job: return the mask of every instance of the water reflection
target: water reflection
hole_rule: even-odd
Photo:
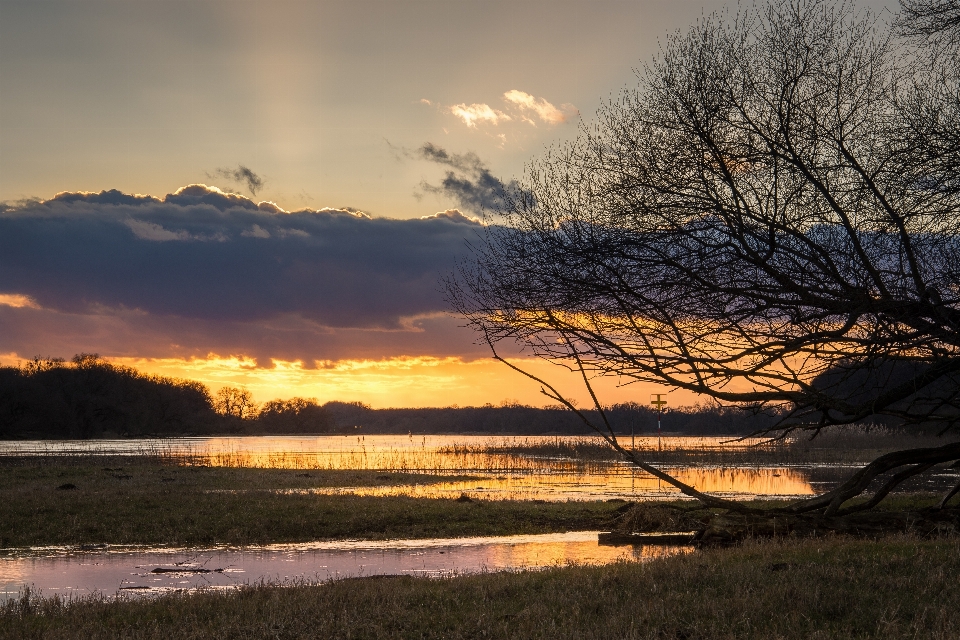
[[[673,499],[680,495],[678,490],[643,472],[628,470],[620,465],[590,473],[532,473],[501,475],[483,475],[471,480],[429,484],[327,488],[290,490],[291,493],[345,494],[375,496],[405,496],[431,498],[455,498],[464,494],[470,498],[541,500],[549,501],[623,499]],[[715,494],[742,497],[778,497],[812,495],[815,491],[808,478],[809,471],[790,468],[687,468],[677,467],[666,470],[682,481]]]
[[[461,495],[498,499],[587,500],[619,498],[671,499],[679,495],[676,489],[628,465],[610,460],[582,460],[550,456],[485,451],[485,447],[523,447],[535,451],[538,444],[554,445],[566,441],[586,441],[582,438],[544,437],[437,436],[350,436],[286,437],[188,438],[153,440],[52,441],[0,443],[0,454],[38,455],[67,454],[154,454],[177,464],[272,468],[391,471],[473,476],[476,480],[420,485],[316,489],[317,493],[344,493],[381,496],[454,497]],[[726,496],[743,497],[807,496],[815,493],[810,468],[757,466],[686,466],[666,467],[673,476],[701,490]],[[725,438],[663,438],[664,449],[708,450],[744,448],[744,444],[728,444]],[[657,438],[637,438],[637,447],[656,448]]]
[[[0,557],[0,600],[16,597],[26,584],[41,590],[42,595],[81,596],[98,592],[105,595],[156,594],[177,590],[226,589],[262,581],[289,582],[316,582],[337,578],[380,575],[401,575],[442,576],[489,571],[536,569],[570,563],[605,564],[617,561],[642,561],[688,551],[682,547],[619,547],[599,546],[596,531],[540,535],[373,542],[349,541],[242,548],[182,549],[115,548],[108,551],[84,552],[64,548],[10,551]]]
[[[485,447],[510,445],[534,447],[559,441],[585,441],[584,437],[542,436],[380,435],[368,436],[265,436],[100,440],[70,440],[0,441],[0,455],[154,455],[212,465],[267,468],[364,469],[400,471],[435,471],[469,469],[495,470],[523,469],[547,466],[570,468],[599,463],[588,461],[482,452]],[[732,443],[725,437],[664,437],[662,447],[666,450],[743,450],[750,442]],[[657,437],[637,437],[636,446],[641,449],[657,449]]]

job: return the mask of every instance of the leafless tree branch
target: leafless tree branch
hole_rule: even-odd
[[[960,423],[960,75],[957,60],[924,39],[896,37],[870,13],[824,0],[775,0],[765,8],[705,17],[686,33],[668,37],[658,56],[640,73],[639,84],[608,103],[575,142],[556,148],[529,166],[523,184],[474,248],[474,256],[447,283],[448,300],[490,344],[516,340],[535,354],[579,372],[600,415],[604,411],[589,382],[594,375],[616,375],[629,382],[666,385],[781,417],[771,437],[885,416],[906,428],[916,424],[946,432]],[[882,473],[920,473],[933,454],[915,451],[867,467],[837,491],[793,509],[836,511]],[[898,33],[953,33],[954,0],[905,0]],[[610,431],[590,425],[622,453]],[[947,449],[932,457],[948,461],[955,451]],[[553,389],[547,395],[569,406]]]

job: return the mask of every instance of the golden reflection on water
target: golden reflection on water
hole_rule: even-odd
[[[759,496],[770,495],[811,495],[815,493],[805,473],[795,469],[774,467],[748,468],[741,467],[731,468],[688,468],[670,468],[671,474],[687,484],[697,487],[701,491],[716,493],[745,493]]]
[[[172,457],[191,458],[194,462],[218,466],[273,468],[412,471],[466,470],[471,469],[483,470],[543,468],[568,469],[594,465],[609,466],[607,461],[563,458],[529,454],[514,454],[483,450],[489,447],[549,445],[563,440],[586,441],[590,439],[580,436],[521,436],[377,435],[373,436],[322,436],[309,438],[286,436],[227,438],[199,438],[168,441],[161,453]],[[728,437],[664,437],[661,442],[655,437],[636,437],[636,449],[656,450],[659,446],[666,450],[741,450],[755,442],[732,443]]]
[[[315,582],[338,577],[384,575],[453,576],[480,572],[530,570],[569,565],[601,565],[620,561],[641,562],[693,551],[691,546],[610,546],[598,544],[598,530],[561,533],[484,537],[368,541],[324,541],[244,547],[180,548],[133,546],[86,552],[72,547],[20,549],[12,555],[0,555],[0,603],[21,593],[25,584],[47,595],[56,594],[66,598],[98,593],[107,598],[123,596],[119,589],[134,589],[136,597],[200,589],[230,589],[257,582]],[[179,567],[225,568],[222,572],[203,574],[153,574],[152,567]]]
[[[571,564],[597,565],[623,561],[644,561],[676,555],[692,551],[694,547],[648,545],[640,546],[608,546],[598,545],[594,542],[576,542],[536,543],[501,545],[491,548],[488,552],[488,561],[491,566],[516,568],[560,566]]]
[[[345,470],[366,470],[476,476],[475,480],[395,486],[326,488],[308,491],[329,494],[342,493],[373,496],[456,497],[462,494],[490,499],[541,499],[548,500],[634,498],[677,498],[678,491],[654,477],[619,462],[485,452],[482,447],[513,442],[529,444],[557,442],[557,437],[421,436],[328,436],[312,438],[269,437],[255,438],[212,438],[178,450],[169,450],[169,455],[189,463],[215,466]],[[702,491],[741,497],[768,496],[801,496],[815,494],[805,470],[783,467],[762,467],[676,466],[663,468],[676,478]],[[743,445],[724,445],[726,438],[664,438],[663,448],[708,449]],[[657,438],[638,438],[638,447],[656,446]]]
[[[205,442],[170,451],[171,456],[185,456],[212,466],[343,470],[378,470],[400,472],[466,472],[474,470],[487,472],[541,470],[547,468],[558,470],[571,470],[595,463],[566,459],[545,459],[540,457],[486,453],[478,450],[486,444],[503,442],[504,438],[457,436],[327,436],[305,439],[274,437],[233,439],[227,438],[212,438]],[[454,453],[443,450],[457,444],[466,444],[472,451]],[[532,438],[523,440],[534,442]]]
[[[300,490],[290,490],[289,493],[314,493],[330,495],[403,496],[430,498],[454,498],[463,495],[476,499],[510,499],[531,500],[538,499],[551,501],[578,500],[651,498],[671,499],[679,497],[679,491],[654,477],[641,472],[631,472],[621,467],[587,473],[533,473],[481,476],[476,479],[426,484],[356,487],[341,487]],[[815,491],[802,471],[788,468],[673,468],[665,470],[684,482],[710,493],[743,497],[812,495]]]

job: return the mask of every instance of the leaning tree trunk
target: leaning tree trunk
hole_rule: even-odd
[[[602,427],[592,421],[546,381],[518,367],[499,356],[491,340],[486,337],[494,358],[542,385],[541,391],[548,397],[563,404],[601,437],[628,462],[679,490],[683,494],[698,501],[702,507],[713,510],[697,515],[690,513],[682,515],[642,505],[621,515],[615,532],[621,537],[636,533],[695,532],[694,541],[703,544],[730,543],[747,537],[798,534],[816,534],[828,532],[873,535],[896,531],[927,534],[960,532],[960,510],[947,508],[948,501],[960,491],[960,482],[950,489],[936,507],[904,512],[869,512],[897,486],[939,464],[960,461],[960,442],[936,447],[903,450],[883,455],[865,466],[836,488],[826,493],[781,507],[761,509],[702,492],[640,458],[635,451],[621,445],[593,389],[582,363],[577,361],[584,384],[603,423]],[[843,508],[846,503],[866,493],[877,478],[891,472],[896,472],[865,501]]]

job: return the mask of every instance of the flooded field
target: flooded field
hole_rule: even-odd
[[[653,546],[619,547],[598,545],[596,531],[557,534],[421,540],[319,542],[310,544],[268,545],[262,547],[194,549],[107,548],[101,549],[55,548],[11,550],[0,557],[0,601],[17,597],[26,584],[48,596],[74,597],[100,593],[107,596],[154,595],[178,590],[225,589],[262,582],[287,583],[319,582],[339,578],[384,575],[444,576],[485,571],[527,570],[566,564],[604,564],[621,560],[638,561],[684,552],[686,548]]]
[[[201,485],[190,489],[196,497],[230,493],[231,500],[257,494],[341,494],[455,499],[462,502],[515,499],[549,502],[650,499],[677,499],[680,493],[653,477],[604,455],[603,449],[583,438],[431,436],[340,436],[310,437],[254,437],[129,440],[0,442],[0,458],[14,465],[34,457],[39,470],[48,458],[93,459],[97,476],[148,497],[152,481],[163,494],[179,495],[189,487],[160,470],[167,468],[265,468],[294,470],[295,485],[223,487]],[[115,546],[18,548],[0,549],[0,599],[16,597],[27,585],[49,596],[158,594],[174,590],[225,589],[258,582],[315,582],[344,577],[403,574],[435,576],[484,571],[532,569],[566,563],[599,564],[623,560],[639,560],[682,551],[664,547],[605,547],[598,545],[596,530],[560,534],[407,540],[313,542],[257,546],[176,548]],[[777,464],[770,451],[753,457],[748,443],[732,443],[722,438],[637,438],[636,446],[652,455],[668,453],[659,465],[684,482],[706,492],[741,499],[761,497],[787,499],[813,495],[830,489],[851,473],[854,465],[834,463]],[[363,487],[311,483],[321,470],[375,472]],[[903,490],[942,490],[956,482],[958,470],[942,469],[906,484]],[[111,460],[131,456],[149,458],[157,469],[141,478],[122,474]],[[709,462],[718,457],[733,460],[758,460],[754,463],[720,464]],[[572,457],[562,452],[586,449],[600,454]],[[683,451],[694,452],[688,464],[679,464]],[[408,473],[400,480],[380,473]],[[50,493],[65,488],[51,482]],[[77,483],[95,486],[90,478]]]
[[[0,442],[0,456],[115,455],[156,455],[171,464],[204,466],[376,471],[471,476],[469,481],[364,487],[341,487],[308,490],[320,493],[351,493],[359,495],[433,497],[457,497],[464,494],[472,498],[545,500],[672,499],[680,496],[677,490],[627,464],[615,460],[538,454],[557,450],[556,443],[584,443],[584,437],[528,436],[379,436],[334,435],[314,437],[235,437],[76,441],[32,441]],[[650,452],[692,452],[692,463],[660,465],[675,477],[704,491],[728,497],[748,499],[759,497],[782,498],[809,496],[826,490],[847,476],[856,465],[839,463],[771,464],[771,455],[757,456],[757,463],[748,463],[754,442],[733,442],[723,437],[637,437],[635,447]],[[903,488],[939,490],[954,481],[955,471],[932,475]],[[728,456],[737,453],[735,464],[710,464],[710,456]]]
[[[548,445],[558,442],[602,441],[598,438],[576,436],[350,435],[330,435],[309,437],[289,436],[200,437],[151,439],[44,440],[0,441],[0,456],[75,455],[155,455],[194,464],[280,468],[325,469],[363,469],[434,472],[466,469],[521,471],[542,466],[545,461],[543,456],[507,454],[500,452],[506,446],[549,449]],[[638,450],[743,450],[757,441],[732,442],[728,437],[636,437],[634,444]],[[567,466],[581,465],[596,460],[566,461]]]

